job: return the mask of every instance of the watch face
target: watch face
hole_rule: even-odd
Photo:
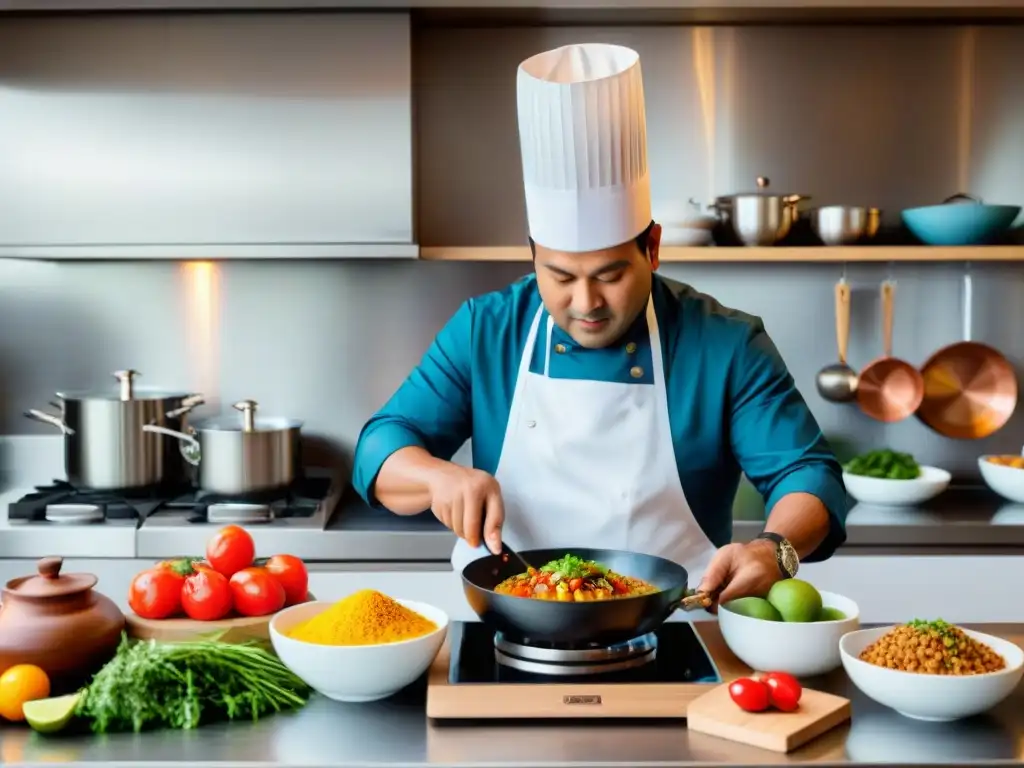
[[[798,557],[794,549],[790,546],[783,545],[780,549],[780,555],[782,563],[784,569],[791,577],[795,575],[798,569],[799,563]]]

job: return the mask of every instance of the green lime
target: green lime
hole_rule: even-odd
[[[34,730],[43,733],[54,733],[63,729],[73,717],[81,695],[80,692],[57,697],[28,701],[23,704],[23,712],[28,723]]]
[[[734,613],[752,618],[770,621],[782,621],[782,617],[778,610],[764,598],[756,597],[743,597],[731,601],[724,606],[728,610]]]
[[[784,579],[774,584],[770,590],[767,598],[768,602],[778,610],[784,622],[812,622],[817,620],[822,610],[822,597],[815,587],[808,582],[796,579]]]
[[[825,606],[821,610],[818,620],[823,622],[828,621],[839,621],[847,618],[845,614],[837,608]]]

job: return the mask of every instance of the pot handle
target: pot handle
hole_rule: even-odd
[[[142,425],[142,431],[172,437],[179,441],[181,454],[188,463],[194,466],[198,466],[200,462],[200,444],[194,436],[164,427],[151,424]]]
[[[182,399],[181,406],[165,413],[165,418],[170,419],[178,418],[185,415],[198,406],[205,403],[204,395],[199,394],[193,394]]]
[[[57,428],[66,436],[75,434],[74,430],[66,425],[61,417],[34,409],[30,409],[24,413],[24,416],[31,419]]]
[[[983,204],[981,199],[965,193],[958,193],[946,198],[943,202],[943,204],[951,204],[958,203],[956,204],[968,203]]]

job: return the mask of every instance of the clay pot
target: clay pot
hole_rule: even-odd
[[[95,672],[115,655],[125,624],[125,617],[114,602],[93,589],[99,579],[91,574],[61,574],[62,557],[47,557],[38,561],[38,575],[21,577],[8,581],[2,592],[0,611],[0,673],[15,664],[29,663],[41,667],[53,681],[77,681]]]

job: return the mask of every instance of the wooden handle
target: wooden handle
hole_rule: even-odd
[[[882,283],[881,293],[883,320],[883,335],[884,353],[885,357],[891,357],[892,353],[893,326],[895,285],[887,280]]]
[[[849,338],[850,320],[851,290],[849,284],[844,281],[840,281],[835,285],[836,319],[836,329],[839,363],[846,365]]]

